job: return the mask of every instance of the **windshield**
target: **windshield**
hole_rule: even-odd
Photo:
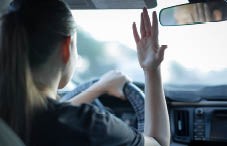
[[[135,21],[139,27],[140,14],[141,10],[74,10],[72,11],[78,26],[77,42],[79,58],[77,62],[77,68],[74,76],[73,81],[77,83],[81,83],[100,76],[109,70],[116,69],[121,71],[130,76],[135,81],[144,82],[144,78],[142,69],[139,66],[136,53],[136,48],[131,28],[132,22]],[[159,32],[160,44],[167,44],[168,48],[166,52],[164,61],[162,65],[162,71],[163,81],[165,85],[220,85],[227,84],[227,63],[226,59],[227,53],[227,44],[225,39],[227,35],[226,22],[220,22],[216,23],[211,23],[196,25],[172,27],[159,27]],[[159,11],[162,7],[163,8],[178,4],[177,0],[173,1],[159,2],[156,9],[149,10],[150,15],[153,10]]]

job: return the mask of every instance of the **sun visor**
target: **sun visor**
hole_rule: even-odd
[[[157,6],[157,4],[156,0],[65,0],[66,3],[68,3],[71,9],[140,9],[144,7],[147,7],[148,9],[153,8]]]

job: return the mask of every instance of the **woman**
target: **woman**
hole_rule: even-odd
[[[129,127],[120,120],[110,114],[101,112],[97,109],[89,105],[84,104],[78,106],[74,106],[67,104],[61,104],[56,101],[57,89],[65,86],[71,78],[74,71],[74,64],[76,60],[76,31],[75,22],[69,8],[60,0],[28,0],[24,2],[16,3],[12,6],[11,11],[2,17],[1,32],[0,65],[0,116],[21,138],[27,145],[36,146],[91,145],[106,146],[110,145],[117,146],[127,145],[134,146],[169,145],[170,136],[167,109],[161,83],[160,68],[160,64],[163,59],[164,53],[166,46],[159,47],[158,40],[158,25],[156,13],[152,15],[153,21],[152,26],[147,11],[145,8],[141,14],[141,36],[138,35],[135,23],[133,25],[134,37],[137,45],[139,62],[144,71],[145,77],[146,94],[145,109],[145,123],[144,134],[139,133]]]

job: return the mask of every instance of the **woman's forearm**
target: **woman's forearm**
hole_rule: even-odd
[[[94,84],[90,87],[79,94],[71,99],[69,102],[71,102],[72,105],[77,105],[85,103],[90,103],[98,97],[105,93],[105,91],[96,83]]]
[[[122,90],[125,84],[126,83],[130,81],[130,79],[125,75],[118,71],[112,70],[114,71],[110,71],[104,74],[100,79],[87,89],[85,90],[81,93],[70,100],[70,102],[74,105],[76,105],[84,103],[90,103],[95,99],[105,93],[119,98],[120,99],[125,99],[124,95]]]
[[[163,146],[169,146],[170,140],[170,130],[168,114],[164,93],[162,85],[160,69],[156,69],[158,70],[150,71],[144,71],[145,77],[145,96],[146,94],[145,103],[145,120],[144,133],[146,136],[153,137]]]

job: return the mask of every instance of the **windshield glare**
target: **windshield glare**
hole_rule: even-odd
[[[78,26],[77,43],[79,58],[77,64],[77,68],[73,80],[74,82],[81,83],[100,76],[109,70],[116,69],[121,71],[130,76],[135,81],[144,82],[144,78],[142,70],[139,66],[136,53],[136,48],[133,37],[131,27],[133,20],[139,25],[139,19],[141,10],[74,10],[72,11]],[[172,85],[220,85],[227,84],[227,63],[226,59],[227,53],[227,44],[225,40],[227,35],[226,22],[220,22],[216,23],[211,23],[196,25],[173,27],[159,27],[159,34],[160,44],[167,44],[168,48],[166,52],[164,61],[162,65],[162,71],[163,81],[165,85],[171,84]],[[150,15],[153,10],[149,10]],[[159,8],[156,9],[158,12]]]

